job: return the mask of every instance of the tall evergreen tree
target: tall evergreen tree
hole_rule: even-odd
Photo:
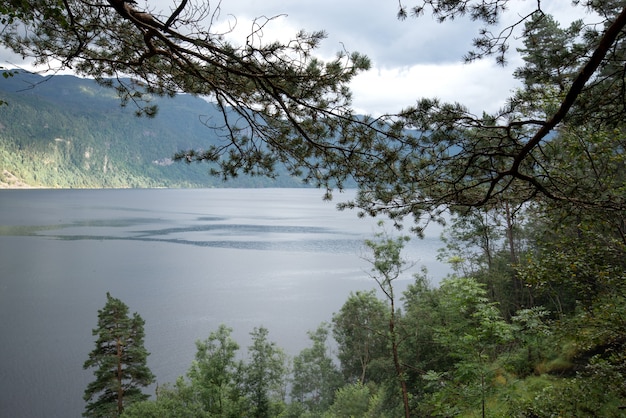
[[[97,337],[94,350],[90,352],[88,360],[83,365],[83,369],[96,368],[95,373],[96,379],[87,386],[84,395],[84,399],[87,403],[83,417],[117,417],[121,415],[125,406],[135,402],[147,399],[148,395],[142,393],[141,388],[150,385],[154,380],[154,376],[147,366],[147,358],[149,354],[144,347],[144,321],[137,312],[130,316],[128,306],[118,299],[114,298],[107,291],[107,301],[103,309],[98,311],[98,326],[93,331],[93,335]]]

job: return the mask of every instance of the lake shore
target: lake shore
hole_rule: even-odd
[[[36,186],[32,186],[24,182],[13,174],[5,169],[3,169],[2,174],[0,178],[0,189],[30,189],[41,188]]]

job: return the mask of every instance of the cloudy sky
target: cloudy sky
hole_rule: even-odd
[[[510,74],[520,62],[513,52],[509,57],[510,64],[503,68],[495,64],[492,58],[465,65],[461,57],[471,48],[471,41],[482,24],[462,18],[439,25],[430,15],[398,21],[397,17],[398,0],[222,0],[220,21],[223,26],[236,24],[233,36],[244,40],[254,18],[279,16],[265,27],[265,36],[267,40],[292,38],[298,30],[325,30],[328,35],[319,52],[322,57],[332,57],[338,50],[357,51],[368,56],[372,62],[372,69],[356,78],[353,83],[354,105],[359,111],[376,114],[397,111],[423,97],[437,97],[446,101],[457,101],[469,107],[473,112],[494,111],[499,109],[516,85]],[[565,22],[584,15],[583,9],[571,7],[571,0],[553,0],[541,3],[544,11],[555,15]],[[536,1],[511,1],[513,9],[502,23],[506,25],[535,7]],[[167,10],[175,0],[137,0],[140,7]],[[406,0],[405,5],[412,6],[411,0]],[[14,57],[11,63],[21,65]]]
[[[366,54],[372,61],[372,69],[358,77],[353,84],[354,106],[370,113],[393,112],[412,104],[421,97],[437,97],[447,101],[457,101],[468,106],[473,112],[494,111],[501,107],[516,85],[510,73],[522,62],[512,53],[509,65],[503,68],[490,58],[466,65],[462,58],[472,47],[471,43],[482,24],[466,18],[439,24],[430,15],[398,21],[397,17],[398,4],[397,0],[332,0],[300,1],[296,0],[232,1],[224,0],[222,4],[222,19],[229,14],[236,16],[239,28],[249,29],[252,17],[286,15],[271,23],[271,28],[277,32],[267,36],[286,37],[300,29],[313,30],[323,29],[329,34],[320,51],[330,57],[341,48]],[[572,8],[570,0],[553,0],[542,3],[543,10],[567,22],[585,13],[579,8]],[[517,20],[535,7],[537,2],[528,0],[519,2],[514,1],[505,25]],[[405,0],[404,5],[412,5],[411,0]]]

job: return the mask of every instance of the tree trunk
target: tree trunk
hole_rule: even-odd
[[[392,351],[395,370],[401,386],[405,418],[410,418],[410,412],[408,396],[408,391],[405,379],[404,378],[404,372],[399,360],[398,345],[395,330],[395,307],[393,297],[390,300],[391,310],[389,324],[390,335],[392,346]]]
[[[515,243],[515,223],[510,207],[509,202],[505,200],[506,230],[506,235],[509,247],[509,254],[512,267],[518,264],[519,260]],[[514,268],[513,273],[513,284],[516,295],[515,300],[517,309],[518,309],[524,306],[533,306],[532,295],[530,291],[526,292],[528,295],[528,299],[525,304],[524,298],[525,288]]]
[[[118,383],[117,394],[117,413],[119,417],[123,411],[123,389],[122,382],[123,378],[122,373],[122,345],[121,341],[118,337],[116,340],[117,356],[117,379]]]

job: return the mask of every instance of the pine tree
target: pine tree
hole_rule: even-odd
[[[87,403],[83,417],[116,417],[120,416],[125,406],[138,401],[146,400],[149,396],[141,392],[141,388],[150,385],[154,380],[154,376],[147,366],[147,358],[149,354],[144,347],[144,321],[136,312],[130,317],[128,306],[118,299],[114,298],[107,291],[107,301],[104,308],[98,311],[98,327],[93,330],[93,335],[97,336],[95,349],[90,352],[88,360],[84,362],[83,369],[97,368],[94,373],[97,378],[87,386],[84,395],[84,399]]]

